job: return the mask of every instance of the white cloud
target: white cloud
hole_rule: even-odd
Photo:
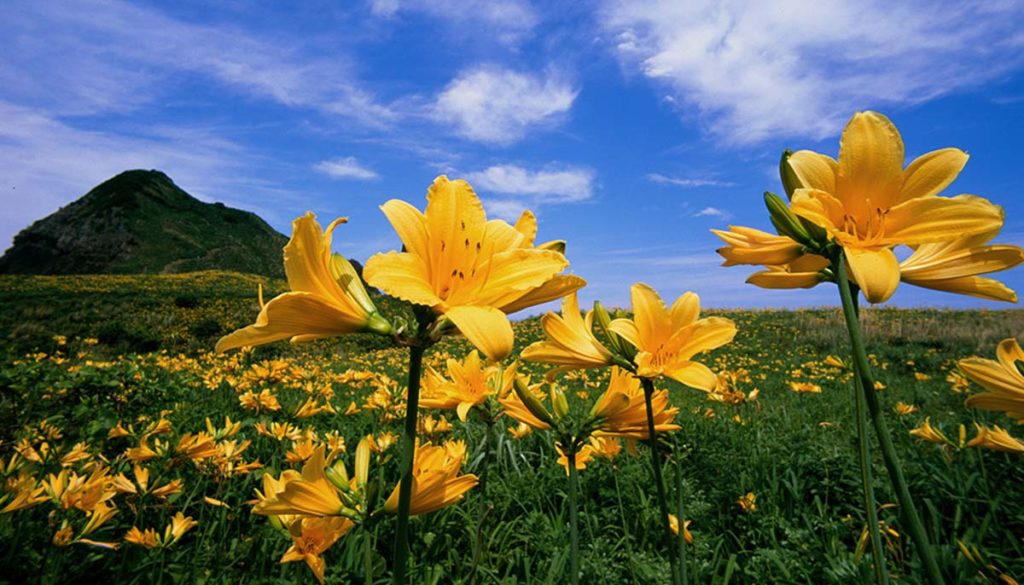
[[[450,83],[438,97],[434,107],[434,115],[439,121],[454,124],[457,133],[471,140],[501,145],[513,143],[524,137],[530,129],[550,126],[561,120],[571,107],[578,93],[571,83],[554,73],[542,77],[494,67],[481,67],[464,72]]]
[[[683,178],[667,176],[657,173],[650,173],[645,177],[650,181],[659,184],[664,184],[687,188],[706,187],[730,187],[735,185],[735,183],[720,180],[697,178]]]
[[[256,158],[235,143],[220,137],[206,129],[147,127],[144,132],[119,134],[102,131],[78,129],[37,110],[13,105],[0,101],[0,202],[5,212],[0,218],[0,248],[7,249],[14,235],[33,221],[51,213],[101,182],[127,169],[158,169],[164,171],[182,188],[201,199],[221,201],[253,211],[272,223],[286,223],[273,210],[254,205],[254,201],[304,201],[303,195],[289,191],[259,177],[259,170],[267,167],[268,161]]]
[[[550,168],[539,170],[529,170],[517,165],[505,164],[488,167],[483,170],[464,174],[466,179],[487,198],[487,209],[491,214],[508,219],[514,219],[526,208],[535,208],[545,205],[580,202],[590,199],[593,195],[595,175],[591,169],[574,167]]]
[[[570,167],[560,170],[547,170],[531,171],[516,165],[506,164],[492,166],[482,171],[467,173],[467,178],[475,187],[494,193],[509,195],[529,196],[547,202],[557,203],[582,201],[591,198],[593,191],[594,173],[590,169],[574,168]]]
[[[731,219],[733,216],[731,213],[714,207],[708,206],[693,215],[693,217],[716,217],[725,220]]]
[[[0,67],[0,82],[7,100],[33,104],[63,115],[82,115],[127,111],[155,101],[187,80],[188,74],[206,78],[232,90],[292,107],[310,108],[342,116],[369,125],[379,125],[398,115],[387,106],[377,103],[373,95],[360,88],[347,57],[334,52],[329,59],[317,55],[305,40],[275,38],[243,32],[235,27],[191,24],[137,4],[114,1],[84,1],[69,5],[24,1],[6,11],[2,42],[4,67]]]
[[[616,50],[627,66],[664,85],[684,113],[693,107],[712,133],[731,143],[752,143],[774,136],[802,136],[819,139],[834,135],[853,111],[923,102],[959,89],[971,89],[1020,66],[1024,58],[1018,40],[1024,4],[1011,2],[935,4],[921,0],[904,2],[825,0],[734,1],[606,0],[600,19],[604,28],[616,38]]]
[[[371,180],[379,178],[379,175],[374,171],[360,164],[355,157],[350,156],[331,160],[325,160],[315,165],[314,169],[335,178],[351,178],[361,180]]]
[[[507,44],[515,44],[531,33],[539,22],[539,17],[528,1],[522,0],[371,0],[371,12],[377,16],[387,18],[395,17],[399,12],[417,12],[435,18],[445,24],[458,30],[458,38],[465,38],[469,36],[486,37]]]

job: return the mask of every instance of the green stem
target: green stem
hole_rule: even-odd
[[[576,467],[576,457],[575,446],[570,446],[566,454],[568,465],[569,487],[570,536],[570,576],[572,585],[578,585],[580,573],[578,523],[577,501],[578,497],[578,473]]]
[[[677,551],[669,519],[668,499],[662,473],[662,465],[653,413],[652,398],[654,390],[653,382],[646,378],[641,378],[641,382],[644,389],[647,421],[652,464],[658,499],[659,503],[660,521],[663,527],[663,542],[669,559],[672,583],[676,585],[680,585],[680,575]],[[684,522],[681,517],[678,522]]]
[[[472,566],[469,581],[471,585],[476,583],[478,569],[483,552],[483,540],[485,520],[489,511],[488,501],[486,497],[487,478],[491,455],[491,443],[496,440],[493,435],[494,421],[488,417],[486,424],[484,443],[484,450],[479,478],[477,493],[479,500],[478,520],[476,532],[476,537],[472,559]]]
[[[372,544],[372,533],[368,530],[364,530],[363,534],[364,538],[363,546],[364,550],[364,573],[366,585],[373,585],[373,567]]]
[[[627,541],[632,542],[623,504],[618,476],[619,476],[617,467],[612,475],[616,493],[623,534]],[[637,580],[633,564],[632,555],[627,555],[626,559],[632,581],[635,584]]]
[[[687,555],[685,535],[685,515],[683,481],[683,469],[682,450],[677,440],[676,447],[675,487],[677,494],[677,517],[679,525],[679,534],[677,537],[678,550],[680,569],[680,581],[682,585],[687,585],[688,581],[687,564]]]
[[[394,546],[394,554],[393,585],[406,585],[409,550],[409,515],[413,476],[413,466],[417,429],[417,417],[422,361],[424,348],[413,344],[410,348],[407,406],[402,444],[401,468],[402,472],[399,490],[398,514]]]
[[[855,367],[859,374],[860,385],[879,444],[887,471],[896,493],[900,512],[919,556],[928,582],[932,585],[942,585],[944,581],[907,484],[904,474],[874,388],[874,381],[860,329],[859,321],[845,265],[845,254],[840,252],[836,261],[838,281],[844,314],[852,347]]]
[[[878,585],[887,585],[889,581],[884,554],[881,542],[880,529],[877,514],[877,502],[874,495],[866,411],[865,398],[861,391],[860,372],[855,369],[855,381],[854,392],[855,396],[858,440],[862,487],[867,525],[870,538],[875,576]]]
[[[868,534],[870,538],[875,576],[878,585],[887,585],[889,580],[879,526],[877,512],[878,507],[873,488],[873,477],[867,421],[866,400],[862,390],[861,374],[859,368],[854,368],[854,391],[856,422],[858,438],[858,450],[861,472],[862,487]],[[855,316],[859,318],[859,301],[858,292],[855,285],[850,285],[854,311]]]

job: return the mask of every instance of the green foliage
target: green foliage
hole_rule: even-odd
[[[107,438],[117,422],[140,429],[164,413],[173,428],[166,441],[204,430],[207,416],[219,427],[226,415],[242,424],[236,439],[252,441],[243,458],[264,465],[252,473],[228,476],[167,454],[148,463],[158,482],[180,477],[185,489],[167,500],[118,498],[119,513],[90,538],[122,544],[115,552],[78,544],[60,548],[50,544],[54,531],[51,503],[0,516],[0,575],[11,582],[226,583],[308,583],[312,576],[302,563],[278,564],[290,541],[249,510],[262,473],[296,467],[284,458],[294,444],[256,433],[255,422],[287,422],[319,432],[340,431],[351,451],[363,434],[397,430],[401,421],[383,422],[380,409],[341,414],[382,387],[395,388],[404,377],[404,350],[361,335],[296,345],[281,343],[226,357],[209,354],[216,335],[250,323],[258,310],[254,291],[263,283],[267,299],[286,288],[280,280],[213,272],[178,276],[0,277],[0,332],[5,340],[0,355],[0,456],[6,465],[18,441],[39,434],[42,422],[63,432],[53,447],[84,442],[118,473],[132,474],[123,452],[137,444],[135,437]],[[824,364],[824,356],[848,354],[839,310],[795,311],[728,311],[741,331],[735,342],[701,359],[715,370],[737,372],[733,389],[746,396],[758,389],[758,399],[735,404],[710,401],[704,394],[673,385],[669,388],[682,426],[665,470],[670,488],[677,464],[683,466],[685,510],[695,540],[687,555],[691,583],[855,583],[872,577],[855,550],[863,525],[854,433],[851,372]],[[880,391],[915,497],[949,583],[979,583],[1024,573],[1024,468],[1019,457],[978,449],[922,443],[907,432],[928,418],[956,441],[958,424],[1010,424],[999,414],[967,410],[946,379],[958,359],[971,355],[991,356],[998,340],[1024,330],[1022,311],[864,310],[870,355],[885,389]],[[548,437],[538,432],[517,440],[504,431],[513,424],[502,417],[488,474],[485,521],[478,526],[480,494],[474,489],[459,504],[413,520],[414,583],[467,583],[472,570],[471,552],[480,537],[485,552],[475,575],[478,583],[567,583],[567,480]],[[646,446],[638,444],[639,458],[624,452],[612,460],[592,460],[581,474],[580,522],[583,583],[668,583],[668,565],[662,551]],[[367,531],[352,531],[325,553],[328,582],[364,582],[364,544],[369,533],[374,582],[386,581],[394,519],[385,516]],[[150,551],[122,541],[129,527],[162,529],[179,509],[200,523],[174,546]],[[327,382],[335,411],[300,419],[291,415],[305,397],[296,373],[258,374],[278,361]],[[895,508],[885,507],[879,517],[901,534],[887,553],[895,583],[917,583],[920,570]],[[454,430],[444,436],[468,443],[467,471],[481,472],[485,427],[475,416],[465,425],[449,414]],[[240,391],[274,390],[281,401],[281,411],[255,413],[239,404]],[[397,473],[396,447],[371,466],[371,477],[382,479],[378,500],[388,496]],[[561,378],[572,391],[595,397],[607,381],[601,372]],[[435,368],[469,351],[464,341],[452,340],[439,345],[426,359]],[[516,323],[518,349],[542,335],[537,318]],[[895,501],[878,460],[875,489],[881,502]],[[347,371],[374,371],[378,382],[341,381]],[[789,389],[790,381],[818,384],[822,394],[798,394]],[[756,509],[746,512],[737,501],[748,492],[756,495]],[[902,417],[891,409],[898,402],[913,404],[918,411]],[[386,314],[408,309],[381,299]],[[226,502],[228,509],[204,503],[204,496]],[[961,554],[958,541],[982,554]],[[537,378],[542,369],[521,364]],[[340,456],[351,469],[351,453]]]

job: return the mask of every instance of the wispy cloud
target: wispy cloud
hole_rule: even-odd
[[[403,12],[414,12],[430,16],[458,30],[460,36],[485,34],[503,43],[513,44],[528,36],[538,24],[540,19],[530,3],[523,0],[371,0],[370,5],[372,13],[379,17],[392,18]]]
[[[714,207],[708,206],[693,215],[693,217],[715,217],[727,221],[733,217],[732,213]]]
[[[664,85],[680,105],[695,106],[710,131],[729,143],[752,143],[777,135],[822,138],[835,134],[849,114],[858,109],[920,103],[960,89],[972,89],[1023,64],[1019,31],[1024,5],[1013,2],[943,4],[941,10],[923,0],[894,3],[881,1],[847,2],[840,0],[762,2],[750,0],[722,3],[709,0],[678,2],[671,0],[606,0],[600,21],[615,39],[615,49],[627,66]]]
[[[480,171],[470,172],[465,175],[468,181],[488,199],[488,210],[499,217],[514,218],[526,207],[534,208],[544,205],[580,202],[592,198],[594,189],[595,175],[591,169],[574,167],[551,167],[539,170],[530,170],[514,164],[494,165]]]
[[[228,26],[199,25],[179,20],[134,3],[88,0],[69,5],[22,1],[5,11],[3,30],[4,66],[0,68],[0,85],[5,86],[6,99],[35,105],[63,114],[85,115],[129,110],[154,101],[183,82],[182,74],[199,76],[241,93],[293,107],[309,108],[352,119],[368,125],[378,125],[398,115],[359,85],[348,59],[334,51],[329,58],[308,49],[303,41],[274,39]],[[37,34],[43,26],[48,34]]]
[[[268,167],[268,161],[256,157],[237,144],[205,129],[151,127],[132,134],[79,129],[38,111],[0,101],[0,195],[5,204],[5,212],[0,219],[0,248],[6,249],[14,235],[33,221],[55,211],[93,186],[126,169],[161,169],[182,187],[201,199],[220,201],[254,211],[272,223],[284,223],[278,209],[261,206],[257,201],[292,201],[297,207],[303,196],[260,177],[259,171]]]
[[[736,183],[718,180],[702,178],[688,178],[672,177],[657,173],[651,173],[645,176],[650,181],[654,183],[661,184],[670,185],[687,188],[708,187],[732,187]]]
[[[568,80],[553,72],[540,76],[492,66],[471,69],[460,74],[440,93],[433,107],[433,116],[441,122],[454,124],[457,133],[470,140],[500,145],[511,144],[523,138],[529,130],[551,126],[563,119],[575,100],[578,91]]]
[[[360,164],[355,157],[350,156],[331,160],[325,160],[315,165],[314,169],[334,178],[350,178],[360,180],[373,180],[379,178],[379,175],[374,171]]]

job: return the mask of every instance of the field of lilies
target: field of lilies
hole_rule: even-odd
[[[988,244],[1003,224],[1002,209],[980,197],[938,197],[967,160],[955,149],[931,152],[903,168],[902,142],[887,118],[865,112],[851,119],[837,160],[806,151],[784,155],[781,170],[787,197],[765,196],[773,232],[736,227],[720,232],[726,264],[762,265],[750,282],[771,289],[837,285],[837,307],[794,311],[709,310],[693,292],[669,300],[641,282],[630,286],[630,307],[579,307],[580,276],[565,273],[572,242],[535,243],[538,222],[527,211],[515,225],[487,218],[479,200],[465,181],[434,180],[425,211],[397,199],[382,205],[403,249],[372,256],[361,274],[330,246],[341,219],[322,227],[311,213],[296,219],[284,254],[287,282],[223,273],[158,276],[0,277],[0,479],[0,580],[12,582],[225,583],[332,582],[389,583],[1013,583],[1024,571],[1024,442],[1012,436],[1024,418],[1023,312],[862,309],[859,298],[881,303],[906,284],[1011,301],[1016,295],[985,275],[1024,262],[1020,247]],[[560,298],[561,306],[541,317],[510,321],[508,314]],[[901,263],[892,250],[899,245],[913,250]]]

